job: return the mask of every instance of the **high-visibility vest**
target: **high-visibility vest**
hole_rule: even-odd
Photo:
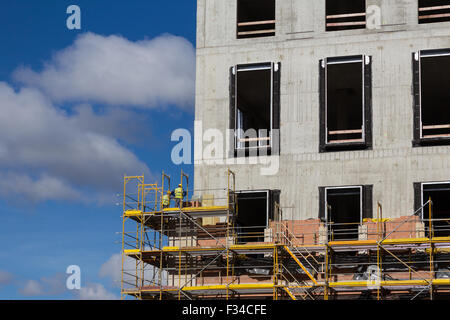
[[[168,206],[170,202],[170,199],[168,195],[163,195],[163,204],[164,206]]]
[[[175,198],[178,199],[182,199],[183,197],[183,189],[180,187],[179,187],[175,189]]]

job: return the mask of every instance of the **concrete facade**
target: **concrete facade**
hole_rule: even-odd
[[[419,50],[450,48],[450,22],[418,25],[418,0],[367,0],[367,5],[377,5],[381,8],[382,24],[380,29],[368,29],[325,32],[325,0],[276,0],[276,36],[272,37],[245,39],[236,39],[236,0],[198,0],[197,37],[197,69],[195,119],[202,124],[202,132],[210,128],[219,129],[224,135],[229,126],[229,68],[237,64],[264,62],[281,62],[281,116],[279,170],[276,175],[261,175],[261,164],[234,164],[206,163],[198,144],[195,148],[195,189],[224,188],[227,184],[226,170],[230,167],[236,174],[236,188],[242,190],[281,189],[281,206],[284,218],[296,220],[318,219],[320,186],[373,185],[373,209],[375,214],[377,201],[382,204],[384,217],[396,218],[412,214],[414,210],[413,182],[450,181],[450,146],[412,147],[413,134],[412,53]],[[372,56],[372,84],[373,150],[319,153],[319,60],[328,57],[365,54]],[[219,160],[227,161],[228,151],[225,147]],[[201,140],[201,134],[196,132],[196,140]],[[210,142],[203,142],[204,149]],[[270,161],[277,157],[266,159]]]

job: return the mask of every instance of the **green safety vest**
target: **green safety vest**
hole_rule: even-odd
[[[170,199],[168,195],[163,195],[163,204],[164,206],[168,206],[170,202]]]
[[[178,199],[182,199],[183,197],[183,189],[180,187],[179,187],[175,189],[175,198]]]

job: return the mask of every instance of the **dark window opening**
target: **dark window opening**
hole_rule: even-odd
[[[362,215],[362,187],[357,187],[355,188],[346,188],[326,189],[326,199],[328,206],[328,221],[330,224],[331,235],[330,236],[331,240],[358,240],[358,229]]]
[[[351,142],[363,142],[363,77],[362,62],[355,63],[329,64],[327,70],[327,138],[329,143]]]
[[[422,186],[422,203],[424,204],[428,202],[431,197],[432,209],[431,221],[434,237],[446,237],[450,236],[450,183],[424,183]],[[423,216],[427,238],[430,233],[429,226],[429,207],[427,204],[423,209]]]
[[[419,0],[419,15],[418,13],[419,20],[419,24],[428,23],[443,22],[450,21],[450,0]]]
[[[371,80],[370,57],[362,56],[330,59],[326,59],[322,61],[321,72],[321,77],[326,78],[321,81],[321,132],[321,151],[338,149],[342,150],[363,149],[371,146]]]
[[[242,65],[232,68],[231,74],[230,97],[230,129],[234,130],[233,145],[233,156],[266,155],[277,152],[278,140],[279,135],[273,132],[279,129],[279,64],[265,63],[263,64]]]
[[[276,213],[279,202],[279,190],[264,190],[262,191],[245,191],[237,192],[237,215],[235,220],[235,224],[238,235],[238,243],[259,242],[265,242],[265,230],[269,225],[270,221],[277,217]]]
[[[238,0],[237,7],[237,38],[249,38],[258,37],[275,36],[275,0]]]
[[[359,236],[359,227],[363,221],[363,219],[372,218],[373,214],[372,209],[372,201],[373,185],[367,185],[363,186],[335,187],[319,187],[319,197],[320,205],[319,216],[320,220],[327,223],[328,227],[328,237],[329,241],[340,240],[358,240]]]
[[[268,141],[262,139],[269,139],[269,133],[271,125],[271,116],[272,72],[270,65],[266,68],[247,71],[238,69],[237,76],[237,106],[236,129],[239,130],[237,140],[238,148],[246,148],[250,147],[252,138],[245,138],[241,136],[242,133],[253,128],[258,135],[258,142],[260,147],[262,143],[266,145]]]
[[[355,29],[362,29],[366,28],[366,0],[326,0],[326,31],[333,31]]]
[[[427,57],[422,57],[421,62],[421,99],[422,129],[424,138],[443,137],[450,137],[450,92],[448,85],[450,82],[450,54],[445,56]]]
[[[450,50],[429,50],[417,52],[413,56],[414,94],[414,146],[448,144],[450,143],[450,92],[447,85],[450,81]]]

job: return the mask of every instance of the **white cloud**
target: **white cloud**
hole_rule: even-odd
[[[120,36],[103,36],[91,33],[86,33],[79,36],[72,45],[56,53],[50,62],[46,64],[41,72],[36,72],[26,67],[20,67],[15,71],[13,76],[16,81],[40,89],[55,101],[89,101],[114,105],[122,105],[154,108],[163,105],[172,104],[185,108],[193,106],[195,86],[195,50],[192,44],[186,39],[170,35],[163,35],[154,39],[132,42]]]
[[[99,271],[99,276],[103,278],[105,277],[110,278],[114,286],[119,287],[121,286],[122,274],[122,258],[121,254],[114,254],[102,265]],[[124,281],[134,284],[135,278],[130,275],[135,273],[136,263],[134,259],[126,256],[124,263],[124,268],[125,272],[124,277]]]
[[[102,265],[99,271],[99,275],[102,279],[106,277],[111,279],[115,287],[120,287],[121,283],[122,271],[122,259],[121,254],[114,254]],[[133,258],[126,257],[124,263],[124,281],[126,282],[126,286],[130,286],[135,283],[135,278],[133,275],[135,274],[136,262]],[[153,285],[159,281],[159,273],[154,271],[154,267],[148,264],[147,263],[144,273],[145,285]],[[163,272],[162,282],[165,282],[167,277]]]
[[[82,189],[94,189],[98,191],[117,191],[124,174],[143,174],[150,175],[148,167],[114,137],[112,124],[117,123],[117,118],[109,122],[107,115],[99,116],[99,127],[95,125],[98,116],[91,110],[86,108],[71,115],[54,106],[44,95],[35,89],[26,88],[16,92],[7,84],[0,81],[0,99],[1,103],[0,132],[0,196],[25,195],[30,199],[35,201],[57,199],[79,198]],[[86,122],[81,119],[90,118]]]
[[[113,281],[115,286],[120,286],[121,277],[122,259],[121,254],[114,254],[100,267],[99,274],[100,277],[108,277]],[[126,264],[129,264],[131,262],[130,259],[126,259]]]
[[[44,290],[42,286],[38,281],[34,280],[30,280],[28,281],[27,281],[24,287],[20,289],[19,290],[20,293],[25,296],[39,296],[44,294]]]
[[[63,200],[77,200],[82,199],[82,195],[78,192],[59,179],[54,177],[50,177],[44,174],[38,178],[34,180],[30,177],[24,174],[8,172],[4,173],[0,172],[0,194],[4,196],[14,196],[19,194],[32,201],[35,202],[58,199]]]
[[[73,115],[70,119],[71,123],[82,130],[91,132],[119,139],[131,144],[146,142],[148,147],[148,143],[152,137],[148,127],[147,116],[121,108],[108,107],[102,110],[95,112],[91,106],[87,104],[81,104],[73,108]]]
[[[66,290],[65,281],[65,275],[61,273],[58,273],[54,275],[49,277],[43,277],[39,280],[28,280],[23,287],[19,289],[20,294],[24,296],[39,296],[58,295],[62,293]]]
[[[73,293],[75,298],[83,300],[114,300],[119,298],[115,294],[109,291],[100,283],[88,283],[87,285],[83,285],[80,290],[68,290],[66,286],[66,274],[58,273],[49,277],[43,277],[38,280],[27,280],[19,290],[20,294],[27,297],[34,297],[57,296],[67,292]]]
[[[0,271],[0,285],[7,285],[11,283],[14,277],[11,273],[1,270]]]
[[[117,300],[118,298],[116,295],[108,291],[102,284],[96,283],[91,283],[86,286],[82,287],[81,289],[77,291],[78,298],[81,300]]]
[[[154,180],[147,166],[125,144],[134,146],[140,138],[148,142],[148,132],[145,128],[145,118],[133,108],[127,110],[122,107],[156,108],[174,104],[184,109],[193,106],[195,81],[195,48],[186,39],[169,35],[163,35],[154,39],[132,42],[120,36],[104,36],[86,33],[79,36],[72,45],[58,52],[37,72],[26,67],[20,67],[13,73],[13,78],[25,87],[16,90],[6,83],[0,81],[0,197],[11,199],[23,197],[34,202],[50,200],[86,200],[86,193],[100,202],[104,200],[111,202],[108,194],[119,190],[123,175],[146,175],[146,181]],[[102,108],[93,109],[88,103],[100,103]],[[68,102],[64,109],[58,104]]]

